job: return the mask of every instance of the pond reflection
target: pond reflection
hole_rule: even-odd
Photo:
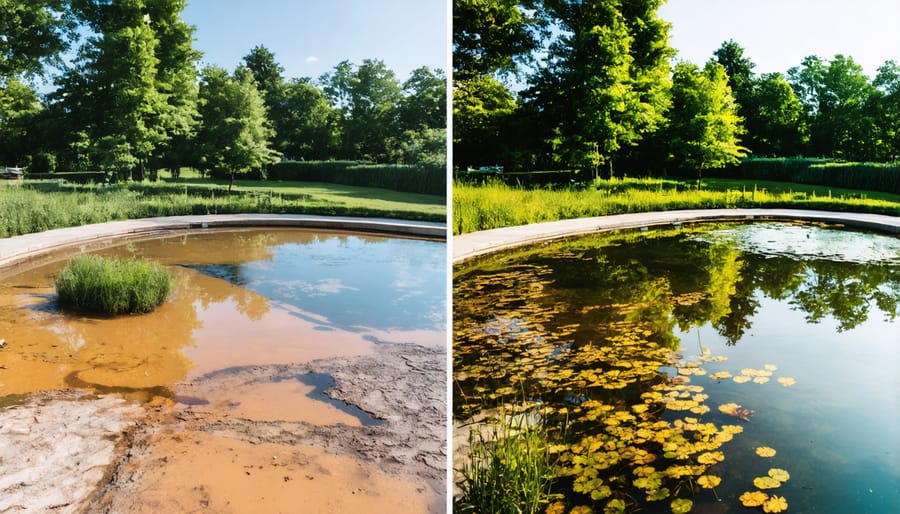
[[[892,512],[900,503],[897,432],[900,421],[882,408],[896,403],[896,379],[900,357],[897,316],[900,299],[900,242],[897,238],[804,225],[754,224],[707,226],[666,231],[589,236],[489,257],[456,269],[454,281],[454,416],[461,423],[497,408],[537,411],[551,438],[559,476],[553,490],[563,496],[551,509],[560,512],[585,505],[598,512],[627,505],[627,511],[670,512],[675,499],[690,501],[694,512],[741,512],[740,498],[770,467],[786,469],[792,477],[765,493],[786,497],[792,511]],[[754,452],[763,445],[779,450],[769,461]]]
[[[364,354],[372,350],[372,340],[433,345],[444,342],[445,248],[443,243],[352,234],[290,230],[245,230],[193,233],[120,244],[97,253],[121,256],[141,256],[164,263],[174,280],[173,294],[160,308],[146,315],[103,318],[60,313],[52,281],[65,262],[61,259],[6,278],[0,284],[0,335],[7,343],[0,353],[0,396],[74,387],[121,393],[145,401],[157,396],[174,398],[171,387],[181,381],[229,366],[305,362],[313,359]]]

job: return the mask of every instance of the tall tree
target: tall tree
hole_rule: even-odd
[[[201,165],[208,170],[228,173],[230,190],[236,175],[260,168],[277,161],[278,153],[270,147],[270,142],[273,132],[268,124],[264,103],[250,71],[245,68],[238,68],[233,78],[226,70],[215,66],[202,69],[199,93],[202,123],[197,135],[197,146],[199,150]]]
[[[393,72],[380,60],[366,59],[359,66],[355,66],[346,61],[339,63],[333,72],[324,75],[319,79],[328,98],[342,110],[341,122],[344,153],[347,158],[377,161],[387,159],[389,152],[387,146],[388,139],[398,134],[397,108],[402,96],[401,87]]]
[[[0,0],[0,82],[6,78],[22,74],[29,75],[41,74],[45,62],[59,62],[59,55],[68,49],[71,32],[74,27],[73,21],[66,11],[66,0]]]
[[[810,127],[810,151],[815,155],[827,155],[849,159],[868,160],[874,153],[874,120],[866,108],[875,90],[862,68],[850,57],[838,54],[829,62],[814,56],[806,57],[800,66],[788,70],[788,78],[806,110]]]
[[[879,69],[873,83],[877,92],[873,97],[871,109],[876,113],[877,137],[878,142],[876,159],[882,161],[894,161],[900,158],[900,66],[894,61],[887,61]]]
[[[461,79],[467,79],[477,75],[498,73],[502,74],[515,72],[519,64],[531,60],[532,53],[539,48],[544,24],[541,15],[540,0],[453,0],[453,63],[454,75]]]
[[[803,107],[790,85],[781,74],[771,73],[752,79],[751,88],[739,108],[739,113],[744,113],[745,125],[747,132],[747,148],[756,155],[782,156],[798,155],[802,154],[806,139],[806,124]]]
[[[0,84],[0,164],[10,164],[22,167],[28,163],[27,159],[33,152],[36,143],[32,128],[36,117],[40,113],[42,108],[35,91],[15,78],[8,78],[5,84]]]
[[[747,100],[752,88],[753,74],[753,69],[755,65],[750,59],[744,56],[744,48],[733,40],[728,40],[721,45],[714,53],[715,60],[724,67],[728,77],[728,81],[732,92],[739,104]],[[742,116],[747,112],[741,111]]]
[[[669,156],[674,167],[683,170],[694,169],[699,179],[705,170],[738,162],[746,153],[746,149],[741,146],[739,138],[744,132],[734,99],[728,85],[728,76],[723,66],[711,61],[701,70],[696,65],[683,62],[676,65],[673,75],[672,98],[673,104],[670,113],[670,123],[665,139],[669,145]]]
[[[275,108],[281,99],[280,91],[284,81],[283,76],[284,68],[275,59],[275,54],[263,45],[256,46],[243,58],[245,67],[250,70],[255,80],[258,87],[263,95],[267,108],[271,110]]]
[[[455,166],[467,166],[497,162],[502,135],[507,121],[517,108],[516,101],[507,87],[496,79],[486,75],[454,81],[453,96],[453,158]]]
[[[533,86],[523,94],[544,117],[543,123],[552,128],[546,139],[558,152],[565,165],[597,174],[599,166],[606,164],[612,174],[614,158],[623,150],[636,144],[646,135],[656,130],[664,119],[664,111],[668,107],[667,86],[668,58],[673,54],[667,43],[668,25],[655,17],[660,0],[591,2],[572,0],[545,0],[544,5],[552,22],[560,28],[561,34],[550,46],[547,65],[537,73],[532,82]]]
[[[406,81],[402,84],[403,97],[398,103],[400,129],[417,131],[430,128],[446,128],[447,84],[443,70],[421,67],[414,70]]]
[[[281,101],[277,109],[269,112],[276,132],[275,141],[275,148],[287,158],[294,160],[327,159],[332,158],[339,152],[340,136],[340,112],[331,105],[322,91],[305,79],[295,79],[283,85]]]

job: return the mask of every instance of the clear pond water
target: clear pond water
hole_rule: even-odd
[[[119,244],[96,252],[101,254],[146,257],[163,263],[174,277],[173,295],[157,310],[145,315],[102,318],[68,314],[57,309],[53,279],[65,263],[64,257],[7,277],[0,282],[0,336],[7,344],[0,352],[0,397],[76,387],[101,392],[118,392],[146,401],[161,397],[179,400],[177,384],[208,373],[237,366],[309,362],[315,359],[367,354],[379,342],[410,343],[431,346],[444,345],[446,330],[446,245],[442,242],[332,232],[281,229],[195,232]],[[203,404],[203,398],[184,398],[184,404]],[[276,401],[292,401],[285,394]]]
[[[628,512],[669,512],[689,506],[692,512],[762,512],[762,506],[743,507],[741,496],[761,490],[775,513],[782,498],[791,513],[900,513],[900,241],[896,237],[798,224],[736,224],[593,236],[551,243],[493,256],[456,268],[454,280],[454,416],[461,424],[500,406],[535,411],[553,444],[553,456],[562,472],[554,487],[563,498],[551,507],[560,511],[587,505],[595,512],[623,504]]]

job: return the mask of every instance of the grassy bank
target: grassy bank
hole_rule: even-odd
[[[228,193],[226,183],[198,179],[175,183],[138,183],[104,186],[65,184],[55,181],[6,184],[0,182],[0,238],[60,228],[109,221],[149,217],[198,214],[267,213],[335,215],[435,221],[446,221],[445,198],[437,196],[407,193],[381,189],[317,183],[236,181],[232,192]]]
[[[721,179],[704,180],[700,182],[659,179],[615,179],[610,181],[598,181],[585,188],[551,189],[526,189],[494,182],[477,185],[456,181],[453,191],[453,233],[459,234],[489,229],[558,220],[639,212],[686,209],[737,208],[790,208],[878,213],[896,216],[900,214],[900,195],[777,182],[761,182]]]

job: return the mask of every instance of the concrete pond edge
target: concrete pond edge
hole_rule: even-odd
[[[224,215],[194,215],[148,218],[110,222],[57,229],[0,239],[0,274],[17,271],[12,269],[15,265],[28,262],[41,255],[60,250],[86,248],[94,244],[132,238],[151,237],[173,231],[239,228],[264,228],[269,227],[315,229],[379,234],[388,236],[411,237],[446,241],[448,233],[446,224],[441,223],[380,218],[368,218],[310,215],[272,214],[228,214]]]
[[[493,253],[562,238],[618,230],[636,230],[680,225],[686,223],[740,221],[800,221],[839,225],[882,232],[894,235],[900,234],[900,217],[863,213],[786,209],[699,209],[649,212],[573,219],[494,229],[454,236],[452,240],[452,263],[457,264]]]

